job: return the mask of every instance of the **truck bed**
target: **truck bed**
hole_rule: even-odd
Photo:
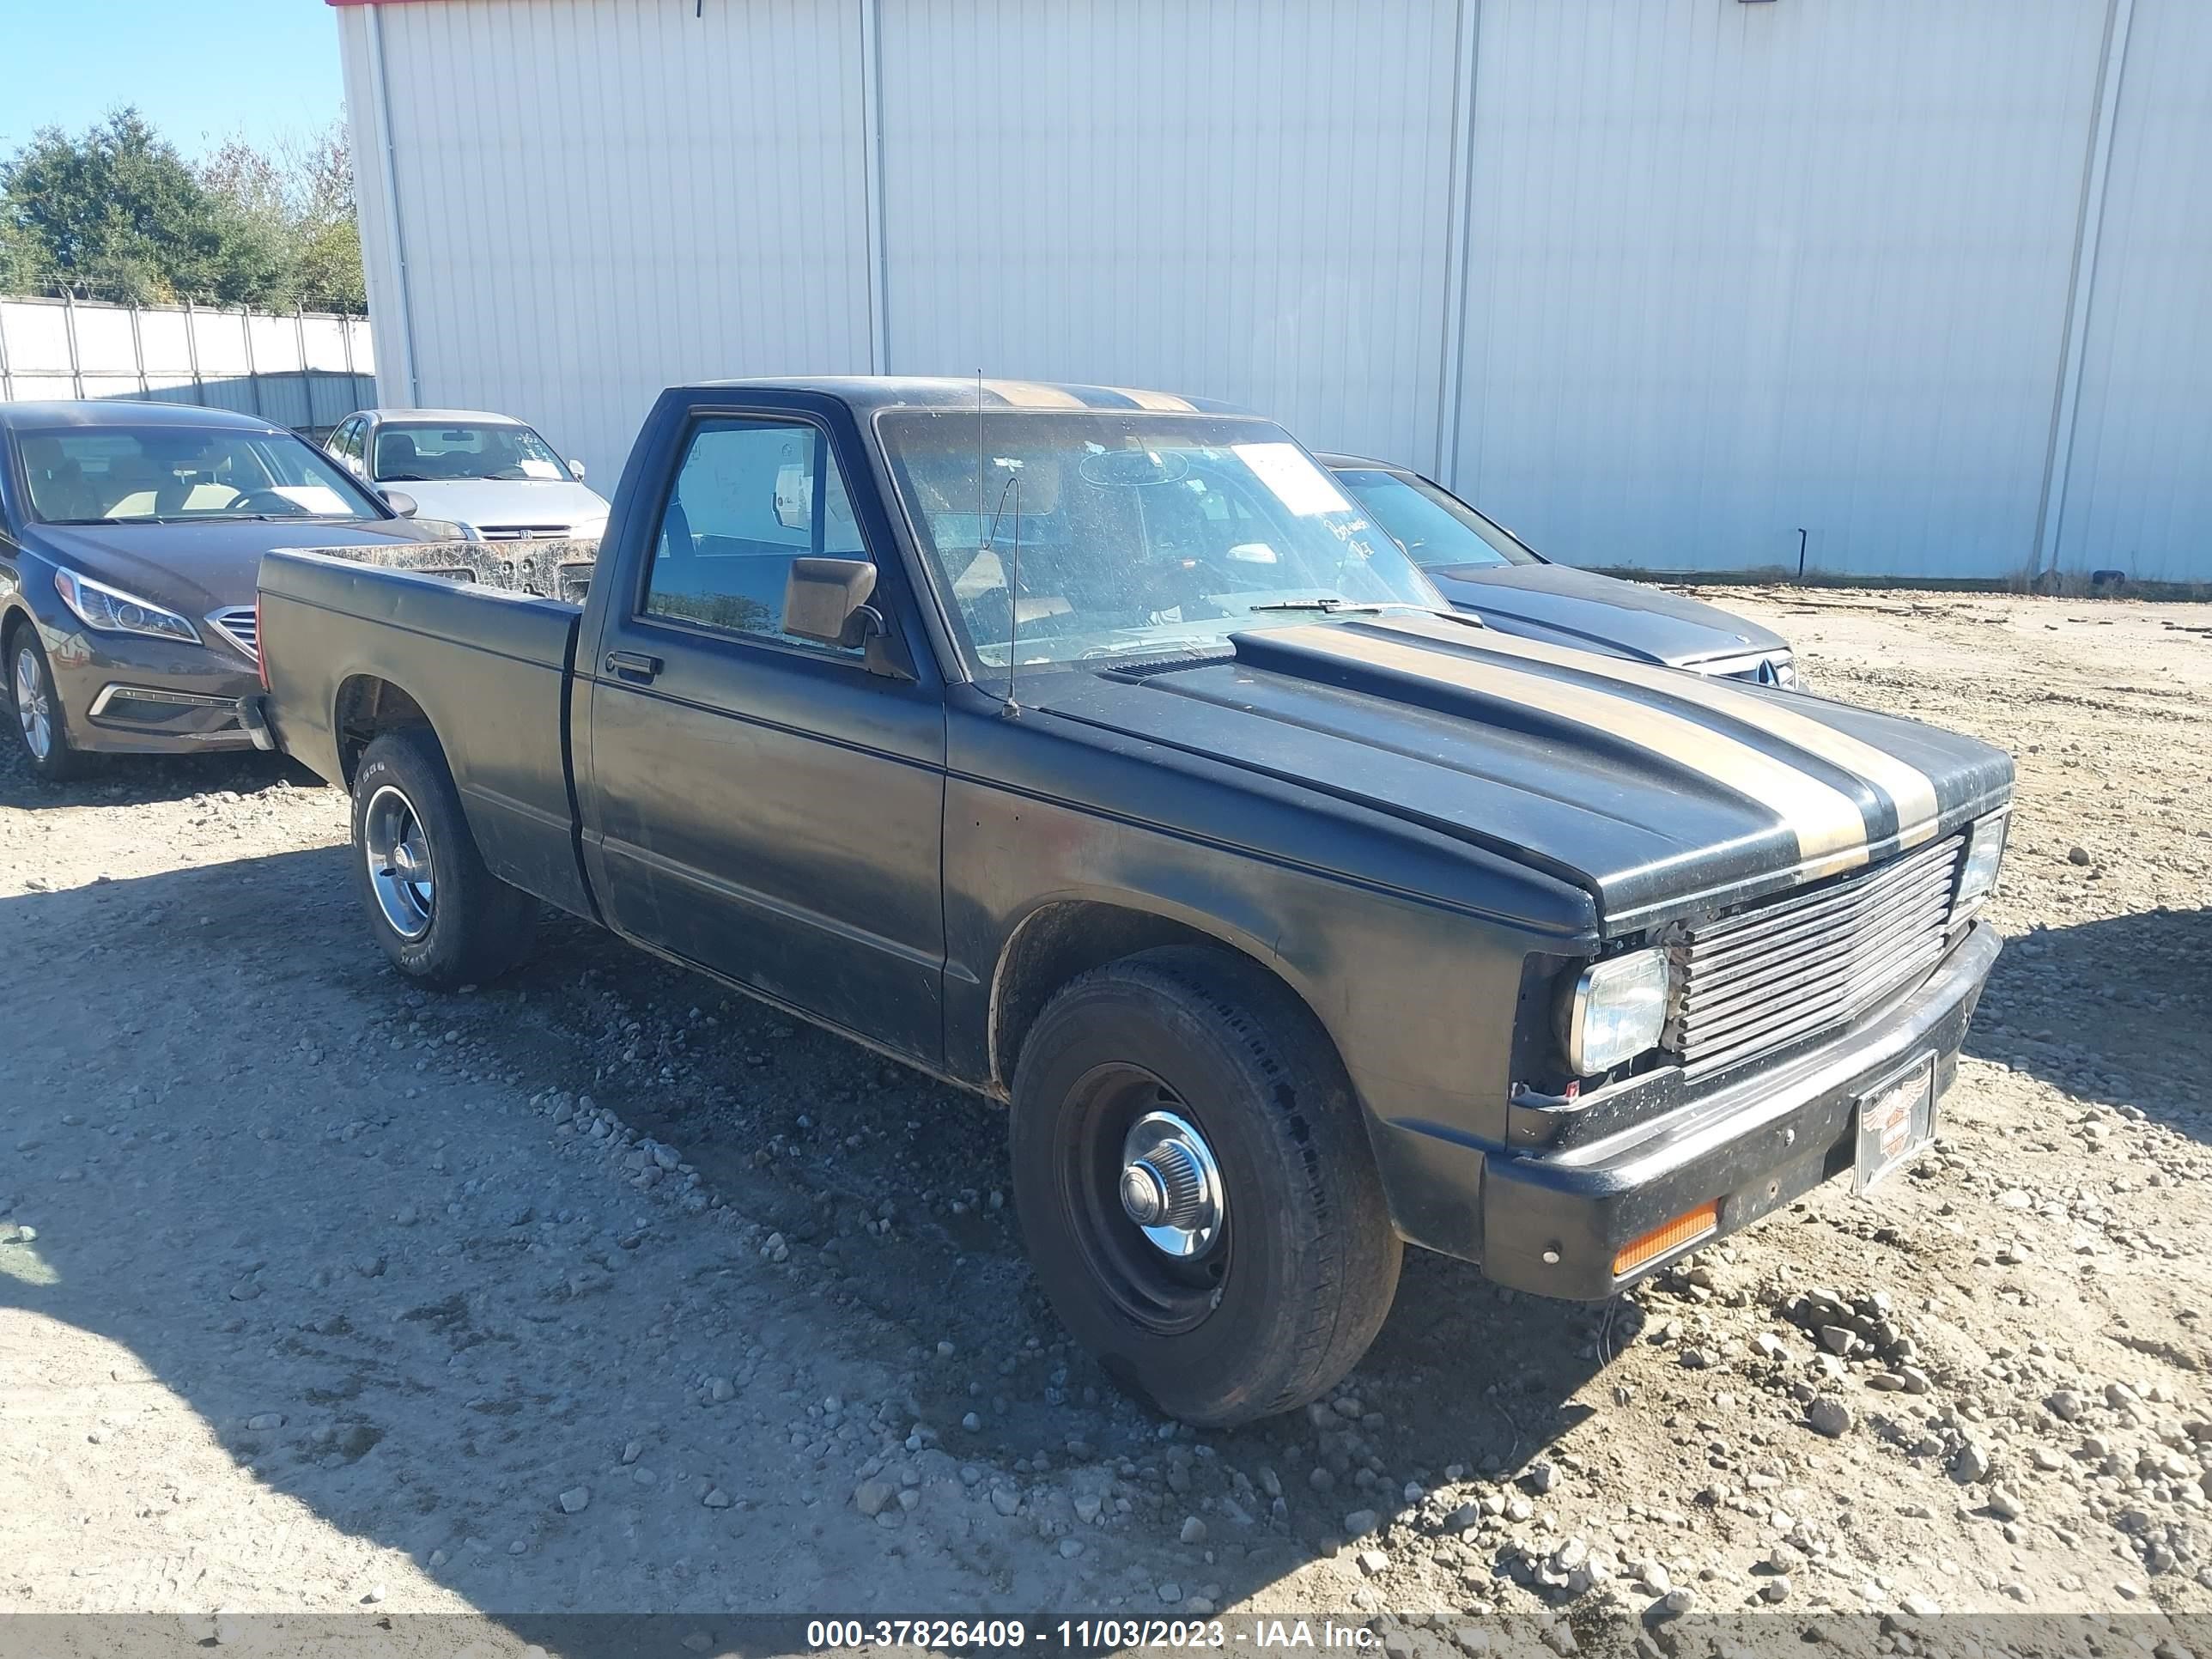
[[[533,544],[508,553],[501,544],[447,543],[394,549],[275,551],[264,557],[258,580],[269,718],[280,747],[336,787],[349,787],[360,743],[351,729],[378,712],[411,704],[438,732],[485,864],[500,878],[580,914],[591,914],[589,896],[575,859],[568,755],[568,684],[581,618],[580,598],[527,592],[526,583],[561,586],[563,550],[592,544]]]
[[[307,552],[554,599],[580,607],[587,597],[600,545],[595,538],[523,541],[445,541],[402,544],[310,548],[288,550]]]

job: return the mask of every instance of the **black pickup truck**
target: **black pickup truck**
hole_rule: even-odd
[[[1745,686],[1503,635],[1448,608],[1396,544],[1279,427],[1219,405],[1155,393],[1013,382],[829,380],[696,385],[665,392],[635,447],[580,600],[315,554],[271,554],[259,578],[269,721],[286,750],[353,795],[356,873],[373,929],[400,970],[433,987],[489,978],[525,955],[539,900],[1010,1107],[1014,1195],[1036,1272],[1064,1322],[1127,1385],[1189,1422],[1229,1424],[1309,1401],[1354,1364],[1385,1318],[1407,1241],[1473,1261],[1501,1284],[1557,1297],[1599,1298],[1835,1176],[1869,1186],[1924,1146],[1998,940],[1975,915],[1996,880],[2011,784],[2009,757],[1974,740],[1795,692]]]

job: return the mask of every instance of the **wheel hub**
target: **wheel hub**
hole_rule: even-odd
[[[1224,1218],[1225,1199],[1218,1168],[1206,1143],[1194,1126],[1176,1114],[1155,1110],[1139,1120],[1125,1139],[1119,1194],[1124,1212],[1153,1246],[1170,1256],[1191,1257],[1212,1242]]]
[[[52,748],[52,720],[42,676],[35,656],[27,647],[18,653],[15,667],[15,699],[25,744],[34,759],[44,762]]]
[[[374,896],[387,922],[404,940],[422,938],[430,928],[436,901],[434,871],[424,831],[411,804],[399,790],[387,784],[377,790],[363,816],[362,848]]]

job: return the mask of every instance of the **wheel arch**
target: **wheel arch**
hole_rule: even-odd
[[[1117,897],[1064,896],[1042,902],[1029,911],[1009,933],[994,967],[988,1011],[988,1042],[993,1094],[1006,1098],[1023,1043],[1052,995],[1084,972],[1146,950],[1171,945],[1191,945],[1215,950],[1239,959],[1282,988],[1313,1022],[1317,1032],[1335,1048],[1337,1041],[1311,1000],[1262,941],[1210,915],[1177,915],[1160,908]]]
[[[344,788],[350,789],[362,755],[375,738],[388,731],[416,728],[425,730],[443,752],[444,745],[434,723],[420,702],[402,686],[377,674],[362,672],[351,675],[340,684],[334,699],[332,728]]]
[[[19,631],[27,628],[35,630],[39,628],[38,619],[28,605],[17,596],[0,609],[0,652],[11,647]]]

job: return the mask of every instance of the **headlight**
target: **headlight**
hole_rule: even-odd
[[[201,640],[192,624],[181,616],[133,595],[84,577],[65,568],[56,571],[55,587],[64,603],[87,626],[98,631],[150,635],[198,644]]]
[[[1664,1027],[1671,972],[1665,952],[1653,948],[1594,963],[1579,975],[1563,1009],[1564,1038],[1571,1069],[1580,1076],[1604,1072],[1656,1046]]]
[[[1963,915],[1986,899],[1993,891],[2002,860],[2008,824],[2008,812],[1996,812],[1977,822],[1972,829],[1953,908],[1954,916]]]

